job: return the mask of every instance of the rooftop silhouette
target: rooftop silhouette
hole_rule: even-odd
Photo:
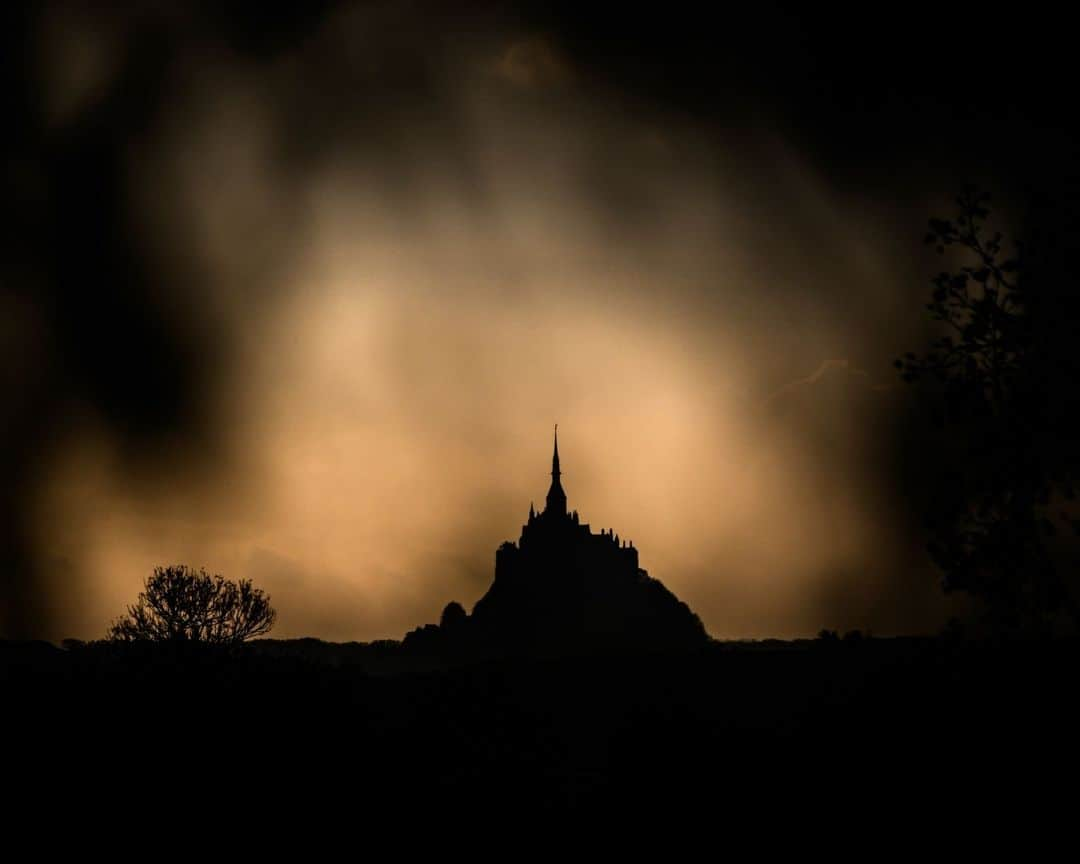
[[[628,650],[685,650],[705,643],[708,638],[700,619],[664,585],[639,566],[638,548],[609,528],[595,534],[575,510],[569,510],[561,472],[556,425],[550,481],[544,510],[537,513],[532,503],[517,542],[506,541],[496,550],[494,582],[468,615],[462,615],[459,604],[451,603],[443,616],[443,627],[431,625],[408,634],[407,642],[435,642],[447,638],[482,649],[539,655]]]

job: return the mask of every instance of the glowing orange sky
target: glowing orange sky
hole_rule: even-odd
[[[352,19],[328,23],[313,43],[261,76],[227,62],[201,73],[214,87],[193,87],[136,170],[146,218],[160,222],[164,253],[200,256],[212,278],[181,301],[202,305],[227,324],[238,347],[235,364],[222,373],[220,419],[228,447],[210,470],[188,470],[162,454],[155,469],[131,478],[118,469],[109,434],[87,417],[40,500],[41,545],[76,590],[59,611],[64,635],[98,637],[156,564],[183,562],[254,581],[269,591],[280,614],[274,635],[350,639],[397,638],[456,599],[470,607],[492,579],[495,546],[517,536],[530,504],[546,493],[551,424],[559,422],[565,489],[584,519],[635,541],[643,565],[698,612],[713,636],[730,637],[810,635],[823,626],[891,628],[897,619],[878,589],[911,563],[869,474],[875,457],[867,420],[889,397],[889,360],[918,327],[895,248],[880,241],[895,217],[886,207],[834,196],[778,141],[764,134],[717,154],[693,129],[663,118],[597,110],[595,94],[578,91],[573,70],[543,34],[524,34],[460,58],[452,99],[468,159],[450,158],[437,129],[418,131],[409,150],[381,160],[345,148],[329,153],[315,172],[296,177],[277,166],[268,107],[279,79],[344,38]],[[827,288],[860,285],[860,313],[891,333],[896,344],[877,344]],[[929,625],[941,616],[933,576],[923,575],[909,598]],[[287,243],[288,265],[264,291],[261,249]],[[62,107],[95,92],[74,77]],[[844,255],[821,255],[824,236],[832,237]]]

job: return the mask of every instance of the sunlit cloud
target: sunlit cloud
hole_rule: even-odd
[[[161,254],[195,259],[206,278],[169,302],[197,305],[234,350],[217,380],[216,418],[224,444],[209,471],[161,462],[134,477],[115,460],[109,431],[86,420],[40,496],[40,546],[74,593],[58,617],[67,636],[98,637],[155,565],[176,561],[254,580],[268,588],[280,612],[276,635],[352,639],[399,637],[455,599],[470,607],[490,583],[496,545],[517,535],[530,503],[544,496],[551,425],[559,422],[567,494],[584,519],[635,541],[643,565],[692,606],[715,637],[806,635],[826,625],[903,629],[879,598],[910,560],[873,479],[878,464],[867,421],[888,408],[857,396],[861,387],[883,396],[891,345],[873,347],[834,286],[870,283],[861,315],[891,314],[900,288],[886,275],[894,251],[879,242],[851,201],[837,197],[770,134],[713,139],[664,115],[605,113],[568,85],[574,78],[556,43],[544,37],[500,37],[448,58],[433,106],[420,106],[407,140],[342,118],[338,141],[305,161],[284,157],[292,117],[280,114],[290,82],[321,74],[345,24],[331,17],[303,47],[262,68],[224,60],[213,67],[213,88],[187,90],[133,166],[136,205],[156,232]],[[352,12],[350,54],[332,57],[348,77],[377,45]],[[822,224],[855,253],[811,265]],[[525,104],[491,78],[514,89],[552,89],[557,104]],[[461,122],[430,137],[446,104]],[[918,626],[933,627],[941,611],[929,601]],[[839,390],[818,385],[841,370]],[[918,324],[894,325],[898,340]]]

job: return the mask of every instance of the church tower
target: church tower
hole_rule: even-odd
[[[561,473],[559,461],[557,434],[557,423],[555,427],[554,449],[551,475],[552,481],[546,499],[546,506],[545,513],[564,517],[567,513],[567,497],[561,485]]]

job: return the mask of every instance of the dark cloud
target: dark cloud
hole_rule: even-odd
[[[624,6],[566,4],[226,3],[101,10],[73,2],[5,6],[0,94],[6,116],[5,193],[16,226],[8,238],[0,297],[3,492],[0,496],[0,632],[51,634],[64,618],[56,594],[75,591],[85,566],[50,548],[47,491],[82,441],[104,439],[119,483],[143,511],[157,512],[163,500],[217,502],[227,524],[257,469],[244,460],[269,434],[236,408],[266,384],[243,371],[287,352],[300,330],[262,346],[263,330],[310,287],[296,274],[344,223],[381,279],[414,266],[399,295],[441,279],[466,310],[535,302],[539,271],[593,283],[580,291],[625,328],[660,307],[677,348],[664,349],[705,379],[707,346],[741,333],[743,407],[781,441],[789,428],[822,479],[877,507],[873,520],[895,525],[896,556],[870,579],[837,564],[806,608],[843,608],[839,618],[925,628],[940,611],[904,582],[919,556],[919,502],[929,486],[917,452],[922,428],[901,391],[884,393],[892,356],[928,335],[916,311],[933,262],[916,252],[922,223],[964,177],[990,181],[1009,208],[1074,165],[1065,124],[1069,35],[1034,12],[1002,21],[984,7],[900,7],[885,15],[791,10],[767,3],[727,11],[719,22],[686,6],[636,12]],[[398,393],[424,395],[399,411],[413,423],[433,423],[451,368],[476,385],[479,402],[500,388],[498,373],[476,364],[479,349],[411,319],[381,360]],[[461,591],[474,589],[494,538],[475,514],[453,521],[461,536],[446,565]],[[358,601],[357,620],[404,619],[441,604],[434,572],[392,609]],[[357,592],[344,587],[306,620],[339,636],[348,629],[339,612]],[[340,416],[372,418],[386,407],[375,395],[346,412],[358,386],[346,381],[331,402]],[[266,565],[281,586],[319,584],[311,564]],[[498,442],[498,425],[475,431],[463,419],[454,431]],[[425,349],[444,344],[445,366],[433,373]],[[689,599],[710,606],[705,577]],[[503,487],[484,517],[511,503]],[[443,559],[429,551],[423,565],[435,572]],[[487,279],[506,290],[476,295]],[[378,259],[390,239],[403,247]]]

